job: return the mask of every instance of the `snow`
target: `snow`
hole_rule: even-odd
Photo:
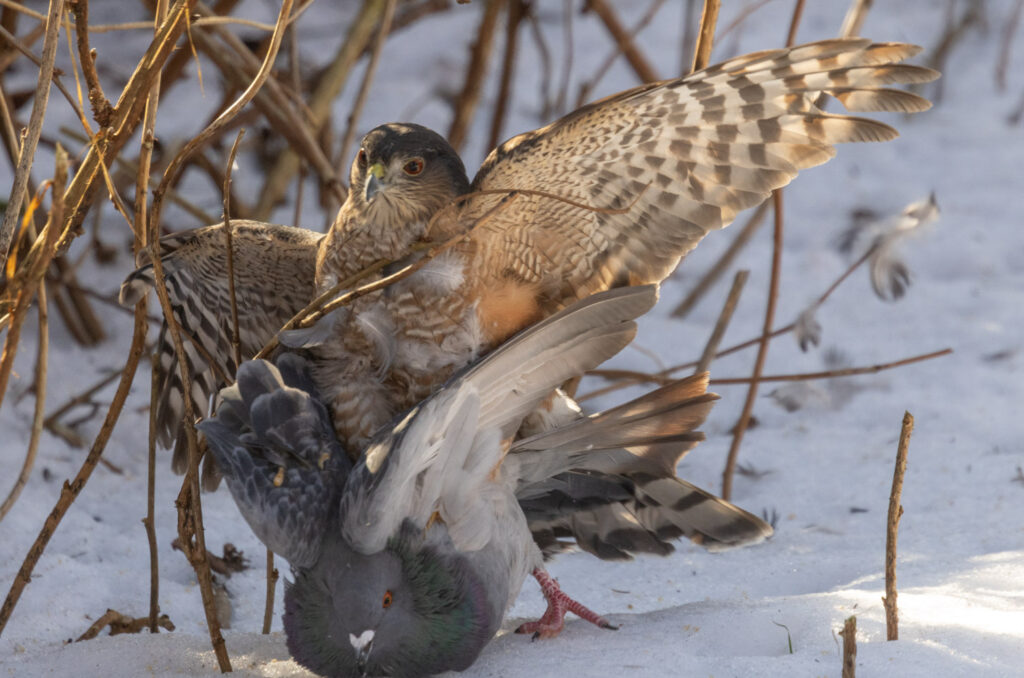
[[[872,295],[866,270],[860,270],[820,309],[824,347],[804,355],[790,336],[772,342],[765,371],[771,374],[821,370],[823,348],[838,348],[853,365],[870,365],[952,346],[951,356],[843,382],[850,397],[811,401],[793,413],[760,396],[739,460],[765,475],[736,477],[733,500],[750,511],[778,513],[776,536],[757,546],[714,554],[684,542],[671,557],[608,564],[580,552],[559,557],[549,567],[567,592],[623,627],[612,634],[571,618],[558,640],[532,642],[507,631],[544,610],[540,591],[529,581],[499,635],[464,675],[839,676],[841,622],[856,614],[859,676],[1008,676],[1024,664],[1024,484],[1012,480],[1024,462],[1022,347],[1024,325],[1024,231],[1020,226],[1024,127],[1006,122],[1024,91],[1024,47],[1014,46],[1006,91],[994,86],[1000,29],[1010,16],[1011,2],[988,2],[987,29],[970,31],[946,63],[942,99],[932,111],[912,117],[884,116],[903,136],[885,145],[842,146],[833,162],[801,175],[785,193],[787,236],[776,325],[789,323],[843,271],[848,262],[831,247],[852,209],[868,205],[885,217],[935,190],[943,215],[927,235],[901,246],[915,281],[902,301],[884,304]],[[134,617],[147,613],[149,566],[144,530],[148,375],[144,365],[104,458],[123,469],[123,476],[100,466],[54,535],[0,640],[0,676],[190,676],[216,673],[194,575],[182,555],[169,548],[176,524],[174,502],[180,483],[161,456],[156,495],[161,607],[178,628],[172,633],[124,635],[68,644],[109,607]],[[450,109],[429,92],[456,87],[479,8],[475,2],[421,22],[390,40],[363,117],[363,130],[385,120],[410,119],[445,131]],[[246,676],[308,675],[289,659],[280,623],[282,591],[279,587],[273,634],[262,637],[263,553],[225,491],[204,495],[206,539],[212,551],[231,541],[251,559],[253,567],[228,579],[234,622],[224,633],[235,671]],[[698,356],[729,288],[722,280],[682,322],[668,313],[732,240],[727,232],[710,236],[664,287],[660,306],[643,322],[636,349],[623,352],[614,365],[648,371]],[[45,432],[35,470],[21,498],[0,526],[0,583],[11,582],[66,479],[74,476],[86,453]],[[52,322],[48,411],[95,382],[102,370],[122,364],[131,332],[129,315],[97,304],[112,332],[101,348],[75,346],[58,319]],[[882,602],[886,513],[900,423],[905,409],[916,417],[903,496],[898,565],[900,641],[886,642]],[[0,412],[0,453],[9,483],[16,477],[29,437],[35,321],[26,325],[13,383]],[[679,474],[715,491],[746,387],[719,386],[722,397],[704,428],[709,438],[683,461]],[[945,28],[947,3],[935,1],[878,5],[862,31],[876,40],[904,40],[934,47]],[[759,334],[769,272],[771,233],[765,226],[736,262],[752,273],[723,347]],[[200,94],[194,74],[162,102],[158,134],[171,140],[196,133],[219,97]],[[770,2],[721,41],[714,59],[781,44],[790,7]],[[539,126],[539,55],[531,39],[523,39],[506,135]],[[660,73],[671,74],[679,65],[680,3],[668,3],[638,42]],[[605,31],[591,14],[575,17],[573,94],[612,47]],[[300,37],[329,44],[314,57],[326,60],[349,9],[318,2],[298,23]],[[846,3],[808,3],[799,40],[831,37],[839,28]],[[496,87],[491,82],[464,156],[468,168],[481,161]],[[124,253],[112,267],[84,261],[80,277],[113,291],[132,265]],[[536,4],[556,63],[561,64],[561,2]],[[716,361],[712,377],[746,376],[752,367],[752,350]],[[635,84],[620,59],[592,96],[599,97]],[[242,163],[233,180],[246,200],[261,183],[259,166]],[[148,39],[138,32],[94,39],[101,59],[114,38],[140,54]],[[243,2],[236,14],[263,21],[273,20],[273,3]],[[199,177],[186,182],[217,215],[220,197]],[[64,102],[53,96],[46,131],[70,122]],[[102,236],[120,246],[128,238],[122,221],[109,217]],[[342,125],[359,81],[354,76],[333,111]],[[617,3],[627,26],[639,19],[647,3]],[[95,2],[93,22],[133,19]],[[11,81],[32,84],[36,75],[23,63]],[[718,26],[728,26],[739,7],[727,2]],[[173,210],[166,218],[180,227],[197,225]],[[45,176],[53,162],[41,153],[35,176]],[[98,416],[81,428],[87,440],[98,431]],[[640,391],[635,389],[601,400],[603,406]],[[290,219],[290,205],[275,216]]]

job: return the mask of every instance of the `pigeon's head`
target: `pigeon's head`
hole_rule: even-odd
[[[414,223],[425,224],[435,212],[453,199],[469,190],[469,184],[463,163],[456,152],[442,136],[422,126],[408,123],[389,123],[375,128],[364,137],[352,165],[350,176],[350,203],[370,221],[395,227]]]
[[[504,604],[490,604],[487,590],[464,556],[457,554],[448,542],[428,541],[423,529],[407,523],[384,551],[371,555],[360,554],[348,547],[340,537],[327,540],[315,566],[296,572],[294,584],[286,585],[284,622],[289,650],[298,663],[324,676],[422,676],[469,667],[498,628]]]

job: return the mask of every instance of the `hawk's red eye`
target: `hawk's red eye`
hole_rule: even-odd
[[[418,157],[414,159],[410,160],[403,166],[403,170],[410,175],[417,175],[422,172],[424,165],[424,161]]]
[[[367,154],[364,149],[360,149],[357,154],[357,162],[360,167],[365,167],[367,164]]]
[[[393,595],[391,591],[387,590],[384,595],[382,602],[382,607],[386,609],[392,605],[393,601]]]

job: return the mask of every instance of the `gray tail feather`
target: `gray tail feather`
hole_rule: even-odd
[[[197,425],[204,434],[214,457],[241,512],[262,542],[295,565],[306,565],[315,559],[323,531],[337,509],[337,497],[352,466],[348,457],[337,441],[327,412],[313,387],[305,361],[297,355],[282,354],[275,365],[263,360],[246,361],[239,370],[237,384],[221,390],[222,403],[216,415]]]
[[[702,373],[667,385],[641,397],[602,413],[579,419],[567,425],[516,442],[512,449],[513,454],[526,456],[516,460],[521,466],[520,487],[549,478],[553,475],[569,469],[609,473],[642,472],[671,476],[682,456],[704,438],[703,434],[695,430],[706,418],[718,396],[707,392],[708,374]]]

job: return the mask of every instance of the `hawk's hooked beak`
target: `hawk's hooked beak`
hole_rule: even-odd
[[[383,190],[382,179],[384,172],[384,166],[380,163],[374,163],[368,169],[364,192],[364,198],[367,203],[371,202],[378,193]]]

